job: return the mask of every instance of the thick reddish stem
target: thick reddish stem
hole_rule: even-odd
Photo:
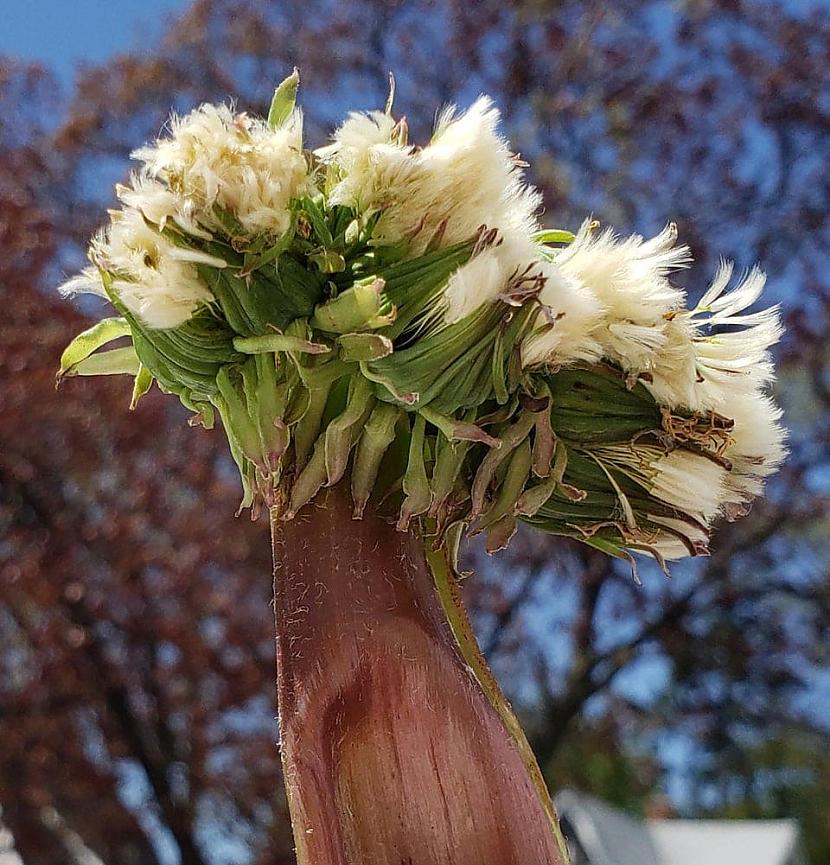
[[[372,512],[354,522],[347,486],[339,483],[290,523],[281,524],[274,514],[275,597],[281,749],[300,865],[560,865],[565,861],[552,821],[552,812],[517,743],[460,650],[425,558],[423,543],[415,534],[400,533]]]

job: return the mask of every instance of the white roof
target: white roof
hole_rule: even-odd
[[[795,820],[647,820],[647,828],[658,851],[661,865],[798,865],[799,831]]]
[[[595,798],[573,790],[562,790],[555,796],[555,804],[560,816],[570,824],[587,857],[588,865],[663,865],[658,858],[655,847],[646,826],[639,820]],[[701,862],[694,865],[705,865]]]

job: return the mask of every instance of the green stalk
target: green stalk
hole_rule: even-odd
[[[480,653],[459,597],[453,571],[445,552],[432,552],[417,531],[400,532],[367,507],[362,520],[354,521],[348,486],[344,482],[327,489],[312,509],[285,523],[276,508],[270,511],[275,569],[274,588],[282,759],[299,865],[563,865],[567,860],[552,804],[526,740]]]

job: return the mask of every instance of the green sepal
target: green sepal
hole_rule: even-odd
[[[339,481],[345,473],[351,448],[357,438],[353,429],[359,422],[364,414],[370,411],[375,401],[371,384],[361,375],[352,376],[345,410],[329,423],[325,432],[325,458],[327,477],[327,485],[331,486]]]
[[[492,555],[506,548],[517,531],[518,521],[514,515],[507,513],[489,527],[487,531],[487,538],[485,546],[486,552]]]
[[[509,400],[509,394],[507,384],[507,375],[505,371],[504,333],[500,327],[496,334],[494,349],[492,355],[492,376],[493,390],[496,401],[499,405],[505,405]]]
[[[324,354],[331,351],[330,347],[320,343],[315,343],[300,337],[275,333],[252,337],[238,337],[233,340],[233,345],[236,350],[245,354],[253,355],[262,353],[293,352],[308,354]]]
[[[73,372],[74,368],[102,346],[121,337],[131,334],[129,322],[124,317],[113,317],[101,320],[91,327],[76,336],[63,351],[60,361],[60,368],[57,374],[57,380],[82,373]]]
[[[348,362],[354,362],[378,360],[389,355],[393,352],[393,343],[389,338],[375,333],[352,333],[339,336],[336,341],[338,346],[341,360]]]
[[[419,394],[411,391],[399,390],[394,379],[374,370],[369,362],[360,362],[359,365],[362,375],[369,380],[380,386],[376,389],[378,398],[387,401],[393,401],[405,406],[415,406],[419,399]]]
[[[390,404],[378,403],[374,407],[360,437],[351,474],[351,487],[354,504],[354,518],[361,518],[376,481],[383,456],[395,438],[395,427],[401,411]]]
[[[497,469],[511,456],[513,451],[527,438],[535,423],[534,413],[524,410],[515,423],[511,424],[500,436],[501,447],[491,449],[482,460],[474,477],[471,490],[472,506],[472,516],[477,517],[482,513],[488,491],[496,476]]]
[[[131,346],[94,353],[75,364],[65,373],[63,377],[126,374],[136,376],[139,372],[141,365],[135,349]]]
[[[296,478],[291,489],[288,507],[283,517],[284,520],[291,520],[303,506],[311,500],[323,486],[327,478],[324,437],[322,436],[316,440],[311,458]]]
[[[355,364],[347,363],[338,358],[334,358],[321,363],[316,363],[307,364],[298,362],[296,367],[298,374],[305,385],[310,389],[317,389],[333,383],[342,377],[352,374],[356,369]]]
[[[532,460],[530,441],[526,438],[513,451],[507,465],[507,470],[495,498],[490,507],[482,517],[480,523],[481,528],[487,528],[494,525],[497,521],[506,516],[514,517],[515,504],[524,488],[530,472]]]
[[[575,234],[567,230],[561,229],[547,229],[535,233],[533,238],[537,243],[546,245],[551,244],[569,244],[573,242],[576,236]]]
[[[535,476],[541,478],[547,478],[550,474],[556,448],[556,437],[552,427],[551,412],[551,397],[549,388],[545,382],[540,382],[537,389],[537,398],[542,404],[539,411],[534,412],[535,416],[532,471]]]
[[[472,443],[470,440],[453,441],[441,435],[436,442],[436,457],[433,468],[431,482],[432,500],[428,516],[440,519],[441,510],[453,492]],[[469,423],[474,416],[475,411],[470,409],[464,420]]]
[[[300,80],[298,69],[295,67],[291,75],[284,79],[277,87],[273,96],[267,119],[268,125],[272,128],[276,128],[282,125],[290,116],[294,109]]]
[[[207,430],[213,429],[215,424],[215,413],[214,406],[211,402],[196,397],[188,391],[183,391],[178,395],[181,403],[184,407],[193,413],[192,417],[188,419],[188,426],[200,426]],[[163,385],[159,385],[160,389],[163,389]]]
[[[227,427],[231,428],[240,447],[247,459],[252,460],[260,456],[260,440],[255,421],[251,414],[245,393],[244,382],[240,370],[234,370],[236,382],[231,378],[231,367],[223,367],[217,376],[218,391],[224,406],[223,421]]]
[[[611,463],[601,464],[595,455],[575,449],[568,449],[567,466],[563,472],[556,459],[550,480],[561,472],[564,479],[535,513],[521,516],[524,521],[549,533],[573,537],[587,542],[587,538],[597,538],[616,543],[621,547],[643,544],[643,539],[665,530],[654,518],[670,518],[689,527],[691,536],[706,531],[706,527],[690,516],[667,504],[656,499]],[[626,524],[626,513],[621,501],[622,494],[636,519],[636,533]],[[678,537],[685,540],[690,549],[690,554],[694,554],[694,543],[679,530]],[[531,498],[537,494],[538,487],[531,487],[523,494]]]
[[[288,384],[282,381],[278,371],[276,359],[273,354],[257,354],[242,366],[243,384],[249,413],[255,421],[259,435],[263,463],[277,480],[281,470],[281,459],[288,447],[290,439],[288,428],[284,420],[288,396]]]
[[[133,390],[129,410],[135,410],[139,401],[150,389],[154,380],[152,373],[141,363],[138,372],[135,376]]]
[[[598,364],[588,367],[567,367],[560,370],[554,375],[543,376],[555,403],[586,411],[602,411],[606,409],[628,410],[641,413],[648,410],[657,411],[656,402],[647,389],[640,382],[629,388],[623,372],[603,364]]]
[[[564,482],[564,476],[568,463],[568,450],[564,442],[558,441],[555,445],[555,451],[552,464],[548,475],[538,484],[526,487],[517,500],[514,510],[515,514],[524,517],[532,517],[546,504],[555,491],[559,490],[569,501],[581,501],[587,497],[587,493]]]
[[[175,329],[165,331],[142,328],[136,323],[134,327],[134,345],[143,365],[172,392],[178,393],[184,389],[202,393],[208,396],[216,392],[216,376],[224,365],[239,358],[239,354],[234,351],[227,332],[215,327],[216,321],[210,317],[209,326],[215,329],[218,339],[207,343],[205,348],[201,347],[195,338],[200,325],[193,319]]]
[[[255,472],[252,464],[246,456],[237,436],[238,431],[231,416],[231,410],[220,394],[216,394],[211,400],[219,413],[228,442],[232,457],[238,468],[243,489],[243,495],[239,508],[239,512],[252,506],[254,502]]]
[[[501,447],[500,440],[488,434],[482,427],[471,422],[474,416],[474,410],[469,411],[464,419],[460,420],[449,415],[445,415],[429,407],[423,407],[418,410],[425,419],[439,430],[447,440],[455,442],[465,441],[470,442],[479,442],[495,448]]]
[[[421,415],[417,415],[411,433],[408,461],[406,471],[403,478],[403,490],[406,496],[401,508],[397,525],[398,531],[406,531],[411,521],[414,517],[424,513],[430,508],[432,494],[426,470],[424,454],[425,434],[425,421]]]
[[[306,410],[293,429],[294,455],[295,466],[298,471],[304,468],[315,442],[319,436],[322,418],[325,411],[332,382],[326,382],[323,386],[308,389],[309,398]]]
[[[482,404],[493,396],[491,368],[499,310],[483,309],[455,323],[424,334],[409,346],[398,350],[387,357],[365,364],[373,377],[388,387],[391,395],[411,393],[417,394],[419,407],[429,405],[443,414],[452,415],[461,410]]]
[[[395,320],[395,309],[388,301],[384,292],[385,284],[383,279],[373,276],[356,281],[353,285],[330,300],[317,306],[310,322],[313,328],[336,334],[345,334],[384,327]]]

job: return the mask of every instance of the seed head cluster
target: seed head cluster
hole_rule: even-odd
[[[779,412],[769,393],[774,374],[769,348],[782,336],[777,308],[754,310],[766,278],[757,267],[737,279],[725,262],[693,305],[672,279],[692,262],[672,223],[652,238],[620,235],[588,218],[574,234],[540,225],[541,196],[499,130],[499,112],[486,96],[466,110],[444,109],[427,144],[410,144],[406,122],[387,111],[351,114],[326,146],[305,150],[295,74],[278,87],[268,120],[250,117],[226,105],[206,105],[171,121],[166,135],[132,154],[140,166],[117,194],[121,205],[90,245],[90,266],[61,286],[65,295],[90,290],[109,299],[118,314],[78,337],[64,353],[60,376],[124,372],[135,374],[134,401],[155,382],[194,411],[194,420],[209,427],[219,415],[243,481],[243,505],[291,518],[327,484],[350,482],[358,518],[368,505],[389,513],[401,530],[417,529],[435,545],[455,545],[465,529],[487,532],[489,550],[503,548],[521,520],[627,559],[634,550],[664,560],[707,552],[712,523],[741,515],[786,453]],[[106,349],[107,343],[126,334],[132,346]]]

